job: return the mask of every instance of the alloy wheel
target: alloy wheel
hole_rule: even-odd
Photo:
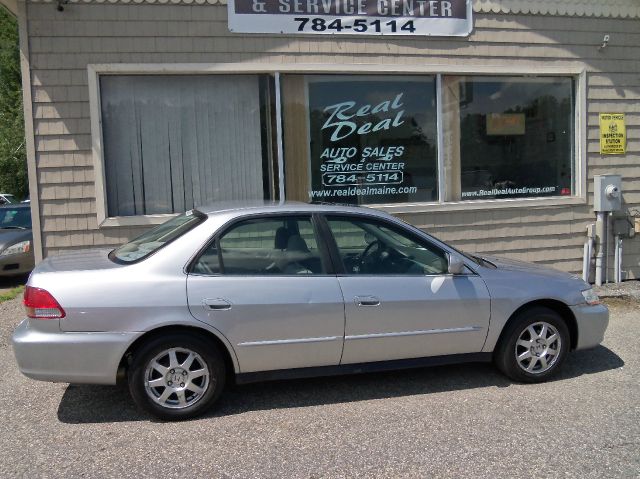
[[[541,374],[549,370],[556,364],[563,346],[560,334],[554,326],[546,322],[542,321],[528,325],[520,334],[516,342],[515,349],[516,362],[521,369],[527,373],[532,374]]]
[[[211,375],[206,363],[198,353],[185,348],[175,348],[164,350],[152,359],[148,364],[145,370],[145,389],[148,396],[156,403],[163,407],[174,409],[183,409],[191,406],[200,400],[204,395],[212,380]]]

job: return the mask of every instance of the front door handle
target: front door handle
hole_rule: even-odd
[[[380,301],[377,297],[373,296],[355,296],[354,300],[357,306],[378,306],[380,305]]]
[[[208,310],[227,310],[231,309],[232,305],[228,300],[221,298],[214,299],[207,299],[203,300],[203,307]]]

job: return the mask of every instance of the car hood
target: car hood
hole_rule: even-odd
[[[510,271],[529,273],[563,279],[581,280],[579,277],[571,274],[548,267],[527,262],[507,258],[483,255],[482,258],[495,265],[498,269]]]
[[[29,240],[32,238],[32,234],[31,230],[17,229],[0,229],[0,250],[19,242]]]
[[[67,271],[76,271],[101,270],[122,267],[122,265],[113,262],[107,257],[112,248],[107,249],[98,249],[82,250],[49,257],[39,264],[34,271],[40,273]]]

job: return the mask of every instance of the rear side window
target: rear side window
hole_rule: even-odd
[[[314,228],[310,217],[287,216],[252,219],[235,224],[209,246],[194,263],[191,273],[208,275],[213,274],[237,275],[317,275],[325,272]]]
[[[167,244],[178,238],[202,222],[206,219],[205,215],[195,210],[191,210],[168,221],[144,233],[138,237],[114,250],[108,255],[112,261],[120,263],[132,263],[140,261],[149,256]]]

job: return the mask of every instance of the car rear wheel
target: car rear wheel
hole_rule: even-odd
[[[505,374],[516,381],[525,382],[541,382],[546,380],[557,372],[564,361],[570,346],[570,338],[569,331],[565,322],[555,311],[542,307],[536,307],[523,312],[508,326],[496,351],[495,358],[496,365]]]
[[[225,377],[225,368],[223,359],[216,345],[204,339],[189,334],[182,333],[164,337],[158,337],[147,342],[134,354],[128,376],[129,389],[136,404],[147,413],[165,420],[177,420],[195,417],[210,408],[219,397],[224,387]]]

